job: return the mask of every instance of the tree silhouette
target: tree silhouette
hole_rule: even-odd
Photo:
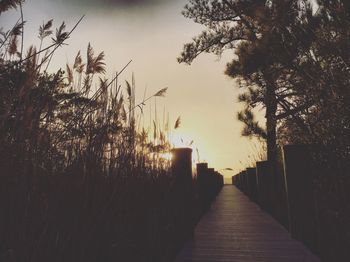
[[[348,76],[349,72],[349,4],[345,1],[331,1],[323,0],[313,4],[308,1],[285,0],[261,1],[239,0],[240,1],[218,0],[205,1],[190,0],[183,12],[184,16],[204,25],[206,29],[189,43],[185,44],[178,62],[190,64],[201,53],[213,53],[220,56],[225,49],[235,49],[235,58],[226,66],[226,74],[240,80],[240,85],[245,91],[237,98],[245,104],[245,109],[238,113],[238,119],[245,124],[242,134],[246,136],[257,136],[267,140],[267,152],[268,160],[275,162],[278,136],[280,143],[300,142],[305,143],[330,144],[339,148],[343,144],[350,144],[344,133],[348,134],[348,113],[342,114],[341,111],[348,112],[349,102]],[[266,130],[259,126],[252,113],[252,109],[260,105],[266,109]]]
[[[255,135],[267,139],[267,159],[274,163],[276,156],[276,134],[277,120],[293,113],[299,109],[295,108],[291,109],[284,103],[280,102],[293,94],[288,85],[283,83],[281,78],[285,72],[283,66],[291,60],[294,54],[287,54],[284,45],[286,40],[282,38],[291,36],[286,27],[293,23],[298,15],[298,8],[297,1],[260,1],[251,1],[247,0],[233,1],[226,0],[222,1],[215,0],[211,1],[204,1],[192,0],[189,5],[185,6],[184,16],[192,19],[196,22],[205,25],[206,29],[190,43],[186,44],[178,60],[189,64],[200,54],[204,52],[213,53],[219,55],[226,49],[234,49],[237,58],[227,65],[226,74],[234,78],[242,78],[246,92],[238,98],[247,105],[245,110],[238,113],[238,119],[244,122],[246,126],[241,134],[250,136]],[[266,131],[254,120],[251,109],[261,104],[266,110]],[[285,10],[290,10],[286,14]]]
[[[317,13],[304,12],[304,16],[299,19],[304,22],[293,31],[299,40],[294,46],[298,53],[292,63],[284,65],[294,71],[294,78],[292,88],[297,95],[292,101],[295,106],[311,105],[302,110],[290,116],[282,122],[280,133],[287,142],[322,144],[333,148],[344,157],[349,156],[349,130],[350,120],[349,104],[350,98],[349,91],[349,82],[350,76],[349,67],[350,59],[348,50],[350,46],[349,28],[350,22],[350,10],[348,1],[318,1]],[[302,36],[302,31],[306,32],[307,36]]]

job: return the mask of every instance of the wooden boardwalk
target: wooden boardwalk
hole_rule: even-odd
[[[252,202],[234,186],[227,184],[222,190],[213,204],[210,210],[201,220],[195,229],[194,238],[187,243],[177,257],[176,262],[196,261],[205,262],[209,261],[216,262],[226,261],[235,262],[233,261],[244,262],[248,261],[255,262],[263,261],[270,262],[295,262],[312,261],[321,261],[316,257],[299,242],[290,238],[288,232],[270,216],[259,208],[256,204]]]

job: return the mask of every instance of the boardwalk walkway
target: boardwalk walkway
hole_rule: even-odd
[[[242,193],[235,187],[231,185],[226,185],[222,190],[212,206],[210,211],[201,219],[195,230],[194,239],[188,242],[176,258],[176,262],[196,261],[205,262],[220,262],[224,261],[231,262],[244,262],[248,261],[255,262],[263,261],[270,262],[288,262],[319,261],[319,259],[313,255],[299,242],[290,238],[287,231],[271,217],[260,209],[256,204],[252,202]]]

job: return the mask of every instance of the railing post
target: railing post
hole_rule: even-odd
[[[248,192],[248,186],[247,175],[246,170],[242,171],[241,174],[243,179],[242,182],[243,182],[242,186],[242,190],[247,196]]]
[[[208,168],[209,179],[209,183],[208,187],[210,198],[210,203],[215,197],[215,172],[214,168]]]
[[[196,167],[197,171],[197,179],[198,181],[202,180],[205,175],[207,172],[208,168],[208,164],[206,163],[197,163]]]
[[[215,191],[216,195],[220,192],[220,191],[224,184],[224,179],[223,177],[219,172],[215,171],[215,179],[216,183],[215,187],[216,193]]]
[[[243,181],[242,172],[241,172],[239,173],[238,174],[238,187],[242,192],[242,187]]]
[[[204,212],[209,209],[210,204],[209,187],[209,183],[208,164],[206,163],[197,163],[196,168],[197,166],[197,178],[198,192],[201,211],[202,212]]]
[[[260,161],[256,163],[257,182],[258,188],[258,193],[259,201],[261,208],[265,210],[269,213],[271,214],[272,212],[272,190],[273,190],[271,186],[271,175],[269,171],[269,162],[267,161]]]
[[[183,238],[187,238],[189,234],[193,233],[194,221],[195,216],[193,207],[194,203],[194,199],[192,171],[192,149],[188,148],[176,148],[171,151],[172,155],[171,167],[173,174],[175,177],[175,183],[174,187],[176,194],[176,199],[173,200],[180,206],[178,210],[182,210],[182,212],[178,212],[177,216],[177,221],[182,229],[184,233]]]
[[[176,180],[179,181],[186,183],[188,185],[192,185],[192,149],[190,148],[176,148],[171,151],[172,155],[172,170],[173,172],[176,176]]]
[[[317,249],[317,238],[318,232],[317,228],[313,181],[314,177],[313,162],[311,154],[311,150],[310,146],[302,145],[288,145],[283,147],[283,158],[284,166],[285,184],[287,197],[289,224],[289,230],[292,236],[293,237],[302,241],[313,250]]]
[[[246,171],[247,180],[248,188],[248,195],[251,200],[255,202],[257,202],[257,189],[256,172],[256,168],[247,168]]]

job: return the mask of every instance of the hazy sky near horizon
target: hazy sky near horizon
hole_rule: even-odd
[[[129,81],[134,71],[136,82],[136,102],[141,101],[145,90],[149,96],[162,88],[168,87],[166,98],[157,98],[157,108],[161,118],[164,106],[170,115],[171,123],[175,123],[176,117],[181,116],[182,123],[180,128],[174,132],[174,136],[181,138],[186,142],[194,140],[194,148],[198,148],[200,155],[200,160],[205,161],[218,170],[229,167],[238,172],[243,166],[240,162],[244,163],[252,159],[255,149],[254,142],[240,136],[242,124],[236,120],[236,114],[241,106],[237,101],[238,88],[234,80],[224,75],[225,64],[234,58],[234,51],[226,51],[220,59],[214,55],[206,54],[202,55],[195,60],[191,66],[177,63],[176,59],[182,50],[182,45],[190,40],[205,28],[180,15],[187,0],[46,0],[27,0],[24,4],[24,19],[28,21],[25,27],[25,45],[39,44],[37,29],[43,22],[53,18],[55,27],[59,26],[62,21],[66,22],[69,30],[82,15],[87,15],[67,42],[69,46],[62,47],[56,54],[50,69],[64,68],[67,62],[72,64],[76,54],[80,49],[84,55],[89,41],[96,52],[104,51],[106,55],[107,71],[110,77],[114,72],[119,70],[132,58],[132,63],[120,78]],[[0,25],[5,29],[10,28],[19,18],[19,11],[9,11],[0,16]],[[146,106],[153,111],[154,107],[154,100]],[[149,113],[145,113],[144,120],[147,124],[149,120]]]

